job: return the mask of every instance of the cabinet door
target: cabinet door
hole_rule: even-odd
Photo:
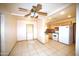
[[[66,44],[69,44],[69,26],[60,26],[59,29],[59,41]]]

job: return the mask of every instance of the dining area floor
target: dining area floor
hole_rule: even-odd
[[[28,40],[24,41],[20,41],[16,43],[16,44],[10,53],[9,56],[75,56],[75,45],[74,44],[68,45],[52,40],[48,40],[50,41],[45,44],[42,43],[37,40],[33,40],[27,41]]]

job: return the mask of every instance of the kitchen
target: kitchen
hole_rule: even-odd
[[[63,43],[67,45],[69,45],[74,43],[75,45],[75,38],[76,34],[75,36],[76,31],[75,30],[77,29],[73,29],[76,27],[76,21],[75,14],[76,16],[75,11],[75,5],[74,4],[72,5],[68,8],[66,8],[62,10],[61,11],[56,13],[48,18],[50,19],[48,20],[52,20],[48,22],[47,25],[46,35],[48,35],[48,38],[59,42]],[[70,11],[71,10],[73,11]],[[75,24],[75,25],[74,26],[74,24]]]

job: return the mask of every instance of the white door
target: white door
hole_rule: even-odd
[[[59,29],[59,41],[66,44],[69,44],[69,26],[60,26]]]
[[[26,27],[26,40],[33,40],[33,24],[27,24]]]

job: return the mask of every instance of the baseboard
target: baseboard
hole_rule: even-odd
[[[6,52],[1,52],[1,56],[8,56],[8,53]]]
[[[10,55],[12,50],[13,50],[16,45],[17,41],[16,41],[14,45],[8,55],[9,56]]]
[[[41,42],[39,43],[45,44],[45,42],[43,42],[37,39],[37,41]]]

